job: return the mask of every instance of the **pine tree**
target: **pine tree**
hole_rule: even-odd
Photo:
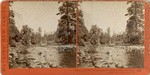
[[[20,34],[18,29],[15,25],[15,23],[14,16],[15,16],[14,12],[11,7],[12,7],[13,2],[11,0],[9,3],[10,8],[9,9],[9,42],[10,46],[16,46],[16,42],[19,42],[20,38],[19,34]]]
[[[102,32],[102,29],[98,28],[97,25],[92,25],[90,31],[90,41],[92,45],[96,46],[100,45],[100,39],[101,41],[100,37]]]
[[[38,39],[38,43],[40,44],[41,43],[42,35],[41,36],[42,30],[40,26],[38,29],[38,35],[37,33],[38,37],[37,35]]]
[[[110,41],[110,27],[108,27],[107,30],[107,42],[109,45]]]
[[[78,23],[77,30],[77,34],[78,42],[77,40],[78,45],[80,45],[84,46],[86,41],[87,43],[89,38],[89,33],[84,23],[83,14],[82,10],[80,8],[79,10],[80,4],[81,3],[83,2],[78,2],[78,8],[77,6],[78,10],[77,8],[78,13],[77,20],[78,20],[77,23],[78,21],[77,25]]]
[[[31,40],[32,36],[31,38],[32,34],[32,29],[27,25],[23,25],[22,28],[20,36],[21,36],[22,40],[22,44],[25,45],[30,45],[31,44]]]
[[[136,1],[128,1],[127,4],[131,4],[131,6],[127,9],[128,13],[124,16],[129,16],[129,18],[127,22],[127,26],[126,31],[127,29],[126,33],[127,31],[126,39],[127,37],[127,42],[129,43],[136,44],[144,42],[144,41],[141,40],[144,39],[144,2]]]
[[[63,44],[74,43],[76,42],[76,1],[66,1],[60,2],[60,1],[57,3],[62,3],[62,4],[59,8],[59,13],[56,15],[60,15],[61,17],[59,21],[58,27],[56,33],[58,40],[57,41]]]

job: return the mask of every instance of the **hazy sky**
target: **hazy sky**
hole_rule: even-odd
[[[18,1],[14,1],[14,2],[12,6],[13,11],[14,9],[15,15],[15,19],[16,25],[20,31],[22,27],[22,25],[29,25],[36,33],[39,27],[43,28],[42,29],[42,34],[44,34],[44,32],[48,32],[48,33],[56,31],[58,23],[59,16],[55,15],[60,11],[58,11],[58,7],[62,4],[58,4],[58,2],[54,1]],[[111,30],[111,34],[112,34],[114,30],[115,33],[119,33],[125,31],[126,25],[126,21],[128,17],[125,17],[125,15],[127,12],[127,7],[130,6],[125,3],[127,2],[121,2],[115,1],[117,2],[105,1],[92,1],[94,2],[88,1],[83,1],[80,9],[82,9],[84,14],[84,20],[85,24],[88,29],[88,31],[91,27],[91,25],[95,25],[95,24],[102,29],[104,30],[102,31],[106,31],[109,26]]]
[[[127,7],[128,9],[129,5],[127,5],[126,1],[122,2],[123,1],[119,2],[121,1],[96,1],[91,2],[85,1],[87,2],[83,2],[81,8],[79,9],[82,9],[84,14],[84,20],[85,24],[89,31],[91,27],[91,25],[96,25],[100,28],[104,30],[102,31],[106,31],[108,27],[110,27],[111,33],[112,36],[113,32],[118,33],[125,31],[126,26],[128,17],[125,16],[126,12],[127,14]]]
[[[42,29],[42,34],[44,34],[44,32],[48,32],[48,33],[56,31],[58,23],[59,16],[55,15],[60,11],[58,11],[58,7],[61,6],[57,3],[59,2],[53,1],[14,1],[13,5],[12,6],[13,11],[14,9],[15,15],[15,19],[16,25],[20,31],[22,27],[22,25],[27,25],[33,29],[34,29],[35,32],[37,32],[38,28],[41,27]]]

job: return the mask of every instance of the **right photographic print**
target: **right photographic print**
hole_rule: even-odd
[[[83,2],[78,2],[78,6],[77,15],[78,15],[77,20],[77,67],[80,68],[144,68],[144,34],[145,26],[144,21],[145,9],[144,2],[140,1],[81,1]]]

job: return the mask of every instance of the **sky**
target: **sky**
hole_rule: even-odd
[[[116,33],[120,33],[125,31],[128,17],[125,16],[126,12],[127,14],[127,9],[129,6],[126,1],[112,1],[114,2],[108,1],[94,1],[90,2],[86,1],[87,2],[83,2],[81,5],[80,9],[82,9],[84,14],[84,20],[85,24],[89,31],[92,25],[96,25],[100,28],[103,29],[104,32],[106,32],[108,27],[110,27],[111,35],[114,33],[112,32]]]
[[[39,27],[41,27],[42,31],[42,36],[45,33],[50,33],[56,31],[58,23],[58,20],[60,16],[55,15],[60,11],[58,11],[58,7],[61,6],[57,3],[59,2],[53,1],[14,1],[14,3],[12,5],[12,9],[14,10],[15,14],[15,22],[18,29],[21,30],[23,25],[27,25],[31,28],[34,29],[35,32],[37,32]]]
[[[60,16],[55,15],[59,12],[58,9],[61,4],[57,4],[59,3],[56,1],[14,1],[14,2],[12,5],[11,9],[13,9],[15,13],[15,22],[18,29],[21,30],[21,29],[23,25],[27,25],[34,30],[36,33],[38,29],[40,26],[42,29],[42,35],[45,33],[50,33],[56,31],[58,23]],[[128,17],[125,16],[126,12],[127,14],[127,8],[130,6],[125,3],[127,2],[112,1],[114,2],[108,1],[89,1],[85,1],[81,3],[80,9],[82,9],[84,15],[84,19],[85,25],[88,29],[89,31],[92,25],[96,25],[104,31],[106,31],[108,27],[110,27],[111,33],[112,36],[113,32],[118,33],[125,31],[126,26]]]

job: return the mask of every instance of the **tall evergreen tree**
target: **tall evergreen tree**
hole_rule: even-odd
[[[30,36],[32,36],[32,32],[33,32],[31,28],[27,25],[23,25],[22,28],[20,35],[22,39],[22,44],[25,45],[30,45],[32,41],[31,42],[32,37]]]
[[[138,1],[128,1],[127,4],[131,4],[131,6],[127,9],[128,13],[124,16],[129,16],[129,18],[127,22],[127,26],[126,31],[127,29],[126,33],[127,31],[126,39],[127,37],[127,42],[130,43],[135,44],[145,42],[140,39],[144,39],[144,2]]]
[[[97,25],[92,25],[90,31],[90,41],[92,45],[96,46],[100,45],[100,39],[101,41],[100,37],[102,33],[102,29],[98,28]]]
[[[38,43],[40,44],[41,43],[42,35],[42,30],[40,26],[38,29],[38,37],[37,35],[38,39]]]
[[[12,11],[12,6],[13,2],[11,0],[9,3],[10,8],[9,9],[9,42],[10,46],[16,46],[15,43],[19,41],[19,31],[17,27],[15,25],[14,15],[15,16],[13,9]]]
[[[78,12],[77,21],[78,19],[77,24],[78,24],[77,27],[77,31],[78,35],[77,33],[78,42],[77,40],[78,45],[80,45],[84,46],[85,44],[83,43],[88,42],[89,37],[89,33],[85,25],[84,26],[84,21],[83,14],[82,10],[78,8],[82,5],[79,4],[83,2],[78,2],[78,7],[77,8]]]
[[[107,30],[107,40],[108,38],[107,43],[110,43],[110,37],[111,39],[110,34],[110,27],[108,27]]]
[[[66,1],[60,2],[61,1],[57,2],[62,4],[59,8],[59,13],[56,15],[60,15],[61,17],[59,21],[58,27],[56,33],[58,39],[58,43],[59,42],[63,44],[74,43],[76,42],[76,1]]]

